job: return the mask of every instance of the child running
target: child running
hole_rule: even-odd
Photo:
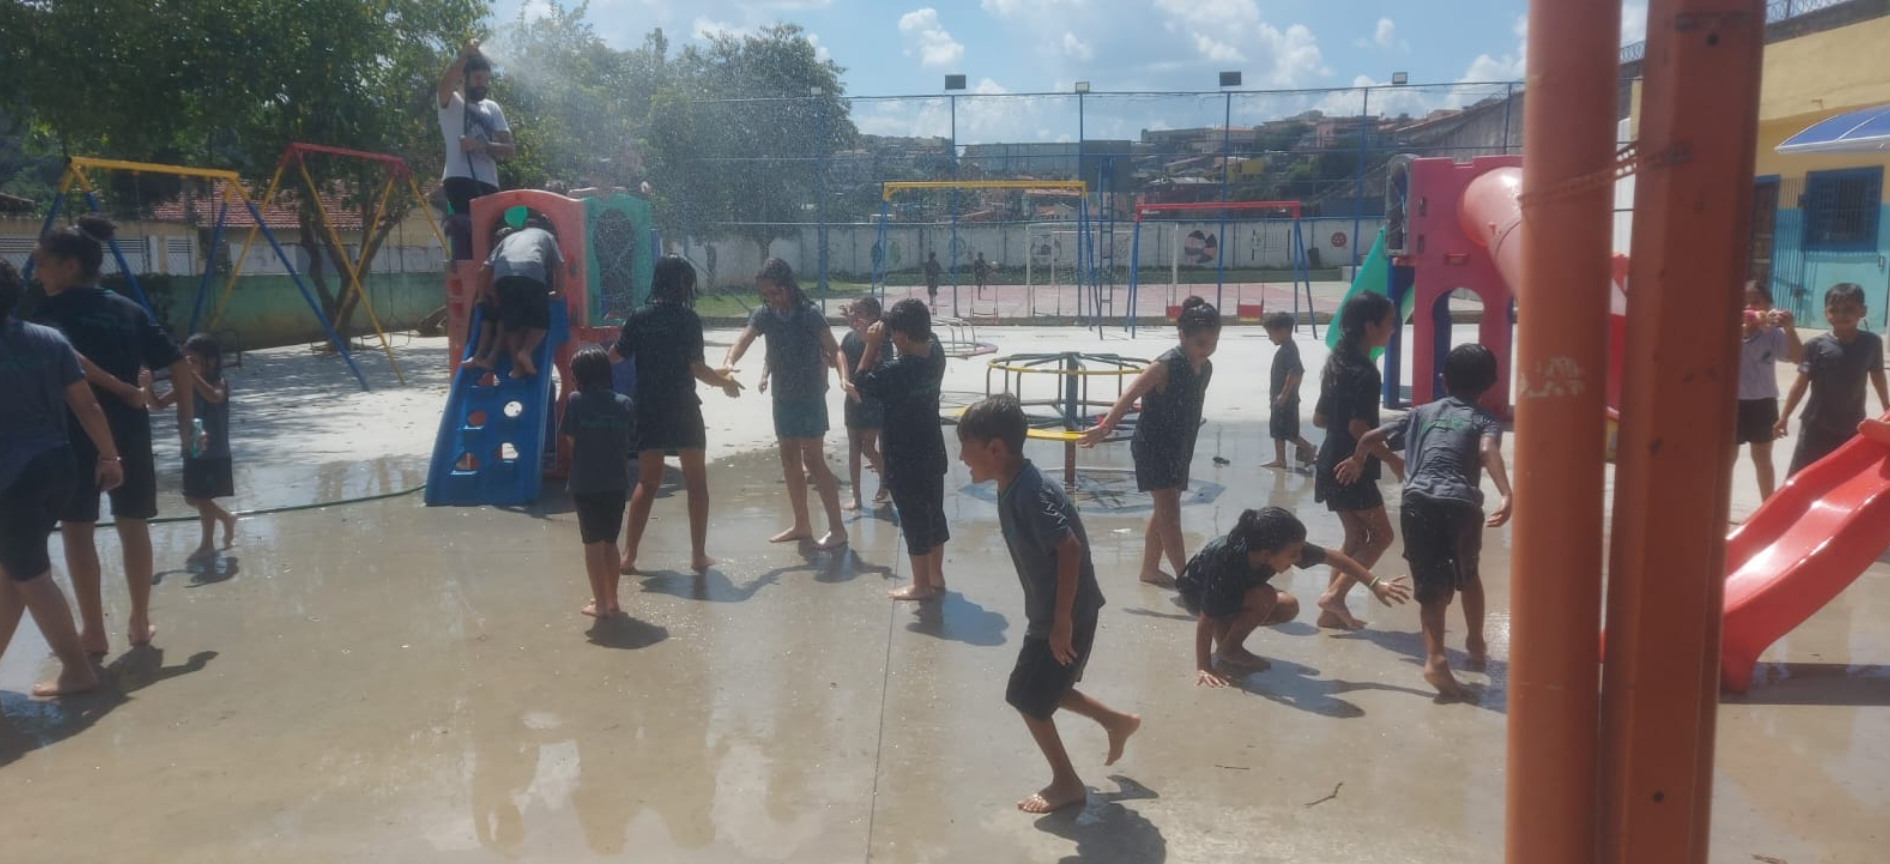
[[[629,451],[635,418],[632,400],[613,390],[611,362],[603,348],[589,345],[576,353],[570,366],[577,390],[569,395],[559,426],[559,434],[572,441],[568,486],[576,508],[592,600],[581,612],[602,619],[619,613],[618,591],[620,582],[618,545],[629,487]]]
[[[1251,671],[1265,670],[1271,663],[1245,649],[1244,642],[1255,629],[1295,620],[1300,604],[1293,595],[1268,584],[1273,576],[1295,566],[1305,570],[1327,564],[1366,584],[1375,597],[1386,604],[1403,603],[1411,596],[1407,578],[1381,579],[1342,553],[1306,543],[1307,528],[1293,514],[1279,507],[1243,511],[1233,532],[1210,541],[1192,558],[1177,581],[1184,606],[1197,615],[1196,654],[1196,685],[1220,688],[1231,682],[1215,670],[1215,662]]]
[[[947,359],[942,347],[932,333],[930,311],[925,303],[911,297],[895,304],[885,318],[868,328],[852,386],[860,397],[884,402],[886,419],[884,477],[897,512],[913,569],[912,585],[888,593],[893,599],[920,601],[944,596],[946,586],[942,568],[944,545],[950,537],[944,511],[944,479],[948,461],[939,419],[939,400]],[[888,339],[898,351],[897,359],[885,364],[881,361]]]
[[[1187,560],[1180,522],[1180,499],[1187,486],[1206,393],[1214,369],[1209,359],[1218,346],[1222,323],[1217,309],[1198,295],[1185,299],[1177,320],[1180,344],[1164,353],[1142,372],[1099,424],[1086,431],[1080,443],[1089,448],[1104,440],[1140,399],[1143,407],[1137,419],[1131,445],[1138,490],[1151,494],[1153,506],[1146,531],[1140,581],[1161,587],[1174,587],[1174,577],[1160,568],[1164,553],[1177,574]]]
[[[1015,395],[1002,394],[977,402],[963,414],[958,429],[962,458],[975,482],[998,481],[1000,526],[1024,593],[1027,630],[1007,688],[1007,703],[1018,710],[1053,772],[1050,785],[1016,803],[1026,813],[1046,813],[1084,803],[1088,794],[1063,744],[1053,715],[1064,708],[1100,723],[1109,738],[1105,765],[1113,765],[1123,754],[1127,741],[1141,726],[1140,716],[1117,711],[1075,689],[1090,658],[1100,610],[1105,602],[1097,583],[1086,532],[1076,509],[1059,484],[1046,479],[1022,453],[1028,421]]]
[[[1774,309],[1769,293],[1752,280],[1746,284],[1746,308],[1742,330],[1742,348],[1737,396],[1736,444],[1748,446],[1757,479],[1761,502],[1771,496],[1776,484],[1773,457],[1774,431],[1779,418],[1777,363],[1799,363],[1803,348],[1789,311]],[[1735,448],[1733,459],[1736,466],[1738,456]]]
[[[1862,287],[1853,283],[1840,283],[1829,288],[1825,298],[1825,315],[1832,331],[1805,341],[1798,374],[1774,431],[1778,437],[1786,437],[1790,416],[1809,390],[1788,478],[1830,454],[1856,434],[1865,417],[1867,376],[1884,410],[1890,412],[1890,388],[1886,387],[1882,338],[1858,327],[1867,310]]]
[[[935,251],[929,251],[927,259],[923,266],[924,276],[928,297],[932,308],[936,309],[942,270],[937,258]]]
[[[879,399],[858,394],[850,394],[843,407],[843,416],[848,438],[851,500],[843,505],[844,509],[855,511],[862,509],[862,459],[878,477],[878,490],[871,501],[877,506],[888,502],[887,480],[879,446],[881,430],[886,424],[886,404]],[[848,306],[845,313],[850,329],[841,342],[841,349],[846,359],[846,364],[856,378],[869,370],[860,364],[867,350],[866,335],[870,327],[880,321],[882,310],[878,299],[866,296]],[[882,350],[879,361],[880,367],[891,361],[891,357]],[[764,382],[769,370],[764,367]],[[940,450],[942,462],[943,447],[941,442]]]
[[[674,451],[679,457],[686,491],[693,569],[700,573],[716,563],[706,552],[709,495],[706,477],[706,431],[696,387],[697,381],[721,388],[729,398],[739,397],[742,387],[726,370],[713,370],[704,363],[703,325],[693,308],[697,280],[692,265],[680,256],[666,255],[655,263],[648,303],[631,313],[607,358],[613,363],[632,358],[635,369],[634,401],[638,476],[629,504],[626,538],[618,573],[635,574],[639,548],[662,477],[665,452]]]
[[[773,543],[814,540],[806,499],[806,487],[810,478],[828,516],[829,532],[813,543],[818,550],[845,546],[849,540],[843,521],[836,480],[825,459],[823,438],[829,429],[826,366],[836,369],[842,389],[849,383],[849,369],[827,322],[800,289],[787,262],[769,257],[755,278],[763,301],[727,353],[723,369],[732,371],[758,336],[766,336],[766,363],[773,377],[772,400],[774,424],[794,524],[771,537]]]
[[[1300,434],[1300,401],[1299,390],[1305,371],[1297,345],[1293,340],[1294,319],[1291,313],[1277,312],[1268,316],[1263,325],[1268,338],[1276,347],[1271,368],[1269,396],[1269,433],[1275,448],[1274,460],[1261,466],[1265,468],[1286,468],[1286,445],[1294,444],[1299,462],[1309,464],[1314,461],[1314,446]]]
[[[202,427],[202,433],[195,436],[183,459],[183,490],[186,502],[198,511],[201,530],[200,546],[187,559],[193,563],[215,558],[217,549],[213,542],[214,529],[220,524],[223,530],[223,549],[233,547],[237,517],[218,504],[216,499],[233,496],[233,462],[229,438],[229,385],[223,373],[221,348],[212,336],[199,333],[188,338],[183,347],[185,358],[194,377],[190,391],[194,400],[194,418]],[[174,388],[161,395],[152,394],[153,408],[170,407],[176,400],[178,391]],[[140,377],[141,384],[149,380],[149,372]]]
[[[1390,302],[1383,295],[1362,293],[1347,302],[1339,315],[1340,338],[1323,371],[1320,398],[1314,412],[1314,425],[1328,430],[1315,465],[1315,498],[1339,516],[1345,532],[1341,552],[1368,569],[1374,566],[1394,538],[1378,485],[1381,459],[1393,465],[1394,472],[1402,472],[1402,460],[1382,445],[1368,456],[1354,479],[1344,481],[1335,474],[1340,463],[1355,455],[1358,440],[1379,425],[1380,375],[1369,352],[1385,345],[1396,322]],[[1316,603],[1319,608],[1318,627],[1358,630],[1366,624],[1348,611],[1345,600],[1355,581],[1352,576],[1334,568],[1327,591]]]
[[[1478,569],[1483,528],[1503,526],[1511,516],[1511,491],[1500,447],[1501,423],[1477,404],[1482,395],[1498,382],[1495,354],[1480,344],[1464,344],[1449,351],[1442,370],[1449,397],[1416,407],[1401,418],[1363,435],[1353,456],[1341,463],[1336,473],[1342,483],[1362,473],[1367,453],[1387,445],[1404,447],[1406,467],[1401,510],[1405,555],[1415,582],[1426,656],[1423,678],[1445,698],[1460,699],[1474,695],[1451,672],[1444,646],[1446,613],[1455,592],[1463,592],[1469,669],[1482,671],[1488,654],[1484,630],[1485,596]],[[1485,520],[1480,476],[1485,468],[1503,500]]]

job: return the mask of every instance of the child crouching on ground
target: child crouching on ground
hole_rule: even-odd
[[[635,423],[632,400],[614,391],[610,360],[604,350],[593,345],[580,350],[570,363],[577,390],[569,396],[559,428],[560,434],[572,440],[568,487],[576,506],[592,599],[582,612],[598,619],[618,614],[619,554],[617,543],[621,535],[630,480],[630,453]]]
[[[1016,803],[1026,813],[1046,813],[1085,802],[1087,794],[1062,742],[1053,716],[1058,709],[1067,709],[1101,724],[1108,735],[1109,751],[1104,765],[1114,764],[1141,723],[1139,716],[1114,710],[1075,689],[1090,656],[1103,599],[1095,575],[1086,533],[1075,507],[1057,482],[1048,480],[1021,454],[1028,424],[1017,397],[1003,393],[974,404],[962,415],[958,430],[962,457],[975,482],[998,481],[1000,526],[1025,595],[1027,631],[1007,689],[1007,702],[1018,710],[1052,770],[1052,781],[1044,789]]]
[[[1342,553],[1306,542],[1307,527],[1291,513],[1277,506],[1243,512],[1231,533],[1210,541],[1189,561],[1177,583],[1184,606],[1198,616],[1196,644],[1197,685],[1225,688],[1230,680],[1215,671],[1214,662],[1253,671],[1265,670],[1271,664],[1244,648],[1244,641],[1257,627],[1281,624],[1296,619],[1300,603],[1293,595],[1268,584],[1273,576],[1292,567],[1307,569],[1328,565],[1366,586],[1385,605],[1402,604],[1411,596],[1407,578],[1385,579],[1373,576],[1366,568]]]
[[[1485,598],[1478,568],[1483,528],[1505,525],[1511,514],[1511,491],[1500,449],[1501,423],[1477,405],[1479,397],[1498,382],[1495,354],[1480,344],[1463,344],[1449,351],[1442,372],[1449,397],[1415,408],[1400,419],[1365,434],[1355,455],[1338,467],[1341,482],[1360,473],[1363,455],[1383,442],[1404,448],[1406,467],[1401,513],[1406,555],[1415,583],[1426,655],[1423,677],[1446,698],[1465,698],[1473,694],[1451,674],[1444,646],[1445,617],[1455,591],[1463,592],[1469,668],[1479,671],[1487,661],[1484,621]],[[1481,472],[1486,467],[1503,501],[1486,521],[1482,509]]]

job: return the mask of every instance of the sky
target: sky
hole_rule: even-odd
[[[1405,72],[1414,86],[1500,82],[1498,87],[1426,87],[1373,92],[1371,111],[1415,114],[1474,102],[1523,77],[1527,0],[1426,0],[1422,4],[1376,0],[590,0],[588,17],[600,35],[617,47],[635,47],[651,28],[662,27],[674,45],[718,31],[740,32],[777,22],[798,23],[841,67],[848,96],[939,96],[947,73],[966,74],[969,94],[1069,93],[1076,81],[1088,81],[1093,94],[1128,91],[1218,91],[1217,72],[1241,70],[1246,90],[1326,89],[1388,84],[1394,72]],[[854,103],[855,122],[864,131],[885,134],[947,134],[955,116],[959,140],[1068,140],[1083,137],[1134,137],[1139,129],[1218,125],[1226,106],[1219,95],[1201,99],[1113,99],[1091,96],[1079,121],[1073,99],[960,99],[955,107],[941,99]],[[1356,91],[1241,97],[1234,125],[1314,109],[1356,115],[1363,94]],[[1632,0],[1623,4],[1623,43],[1638,41],[1645,32],[1646,4]],[[540,13],[546,0],[497,0],[495,23]]]

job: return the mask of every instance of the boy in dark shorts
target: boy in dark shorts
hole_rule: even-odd
[[[1473,695],[1451,673],[1444,647],[1445,617],[1454,592],[1463,592],[1470,669],[1480,670],[1487,660],[1484,620],[1485,599],[1478,568],[1483,528],[1503,526],[1511,516],[1511,491],[1500,449],[1501,423],[1477,405],[1482,394],[1497,383],[1497,365],[1494,353],[1480,344],[1463,344],[1449,351],[1444,364],[1444,380],[1449,397],[1417,407],[1399,419],[1368,432],[1359,444],[1359,455],[1382,443],[1405,449],[1406,472],[1401,513],[1406,558],[1411,567],[1426,653],[1423,677],[1446,698],[1464,698]],[[1486,521],[1480,484],[1482,469],[1487,469],[1502,501]],[[1340,466],[1340,477],[1359,472],[1362,456],[1356,455]]]
[[[1295,446],[1298,460],[1308,465],[1314,462],[1315,454],[1312,444],[1301,435],[1299,410],[1300,404],[1299,390],[1305,371],[1297,345],[1292,339],[1294,319],[1290,313],[1276,311],[1266,318],[1263,326],[1269,339],[1276,347],[1271,369],[1269,396],[1269,433],[1275,448],[1275,458],[1261,468],[1286,468],[1285,447],[1290,443]]]
[[[555,289],[557,273],[567,266],[548,222],[539,217],[532,217],[523,228],[505,235],[496,243],[480,275],[481,285],[488,286],[482,293],[489,298],[495,298],[501,336],[494,341],[513,356],[511,378],[533,377],[538,373],[531,356],[550,328],[550,293]],[[474,366],[490,367],[493,360],[489,349],[485,355],[474,359]]]
[[[1881,408],[1890,412],[1890,388],[1886,387],[1882,338],[1858,327],[1867,311],[1862,287],[1853,283],[1839,283],[1826,291],[1825,314],[1832,330],[1804,342],[1799,373],[1773,430],[1778,437],[1786,437],[1790,416],[1810,390],[1788,478],[1830,454],[1857,433],[1859,424],[1865,420],[1866,377],[1877,393]]]
[[[1048,480],[1021,454],[1028,427],[1021,405],[1013,394],[1000,394],[973,405],[962,415],[958,429],[962,458],[975,482],[998,481],[1000,526],[1025,595],[1027,631],[1007,689],[1007,702],[1018,710],[1053,772],[1052,782],[1044,789],[1016,803],[1026,813],[1046,813],[1083,803],[1088,794],[1062,742],[1053,717],[1058,708],[1067,709],[1101,724],[1108,735],[1109,750],[1105,765],[1114,765],[1142,721],[1137,715],[1116,711],[1075,689],[1090,655],[1103,598],[1096,580],[1085,529],[1072,503],[1057,482]]]
[[[1750,280],[1746,286],[1746,304],[1737,395],[1736,444],[1749,447],[1762,502],[1776,489],[1772,450],[1779,413],[1776,365],[1780,363],[1799,363],[1803,349],[1789,311],[1774,309],[1770,294]],[[1735,448],[1733,459],[1736,465],[1738,455]]]
[[[946,593],[942,566],[945,543],[951,538],[944,512],[944,479],[948,461],[939,416],[939,402],[947,357],[931,329],[931,317],[926,304],[912,297],[894,304],[884,318],[868,327],[861,357],[850,385],[858,395],[884,405],[884,480],[896,510],[913,568],[913,583],[888,595],[897,600],[929,600]],[[882,362],[888,340],[899,354],[891,363]]]
[[[933,308],[936,308],[937,300],[942,272],[942,268],[937,259],[935,251],[930,251],[924,266],[924,275],[929,301]]]
[[[585,615],[600,618],[618,614],[619,554],[617,543],[621,533],[630,481],[629,457],[635,423],[632,400],[614,391],[611,365],[605,350],[591,345],[577,352],[570,365],[577,389],[569,396],[558,431],[573,442],[568,489],[574,499],[593,601],[582,610]]]

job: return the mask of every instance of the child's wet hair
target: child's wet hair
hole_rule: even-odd
[[[205,361],[209,368],[204,373],[213,380],[222,373],[222,348],[214,337],[206,333],[196,333],[189,337],[182,347],[186,353],[195,355]]]
[[[96,213],[89,213],[79,217],[74,225],[63,226],[50,231],[39,239],[39,246],[50,254],[67,261],[76,260],[81,264],[81,278],[94,281],[100,274],[106,245],[110,243],[116,232],[116,225],[110,219]]]
[[[611,388],[613,383],[611,366],[606,350],[595,345],[590,345],[579,350],[571,361],[571,370],[578,388],[582,390],[605,389]]]
[[[652,302],[689,305],[695,296],[697,283],[694,267],[684,258],[678,255],[670,254],[659,258],[655,265],[651,286],[650,298]]]
[[[1274,332],[1293,329],[1295,321],[1294,316],[1288,312],[1281,311],[1271,313],[1264,319],[1263,324],[1264,329]]]
[[[1221,317],[1216,307],[1200,296],[1190,296],[1182,303],[1177,319],[1177,326],[1182,335],[1186,336],[1206,331],[1217,331],[1221,329]]]
[[[1370,365],[1367,344],[1367,327],[1383,320],[1393,311],[1388,298],[1380,294],[1365,292],[1354,296],[1343,305],[1338,322],[1340,336],[1325,368],[1325,374],[1330,375],[1350,367]]]
[[[785,260],[778,257],[769,257],[763,264],[755,278],[766,280],[779,286],[787,292],[791,307],[800,307],[812,304],[806,296],[796,280],[791,266]]]
[[[925,302],[914,298],[907,298],[894,304],[884,317],[884,323],[889,331],[905,334],[909,338],[915,341],[922,342],[929,340],[932,334],[930,312]]]
[[[1230,533],[1230,537],[1250,552],[1270,552],[1294,543],[1303,543],[1307,536],[1307,528],[1296,516],[1281,507],[1270,506],[1262,508],[1246,510],[1241,514],[1235,527]]]
[[[1443,369],[1443,376],[1448,393],[1471,396],[1479,396],[1496,384],[1498,364],[1495,355],[1488,347],[1476,343],[1467,343],[1454,348],[1447,354]]]
[[[871,297],[863,297],[853,302],[849,308],[849,314],[856,315],[869,321],[877,321],[881,319],[883,314],[882,306],[877,298]]]
[[[993,440],[1002,441],[1011,457],[1021,455],[1028,431],[1028,422],[1019,399],[1011,393],[1001,393],[986,398],[970,406],[961,416],[958,423],[958,436],[961,442],[980,445]]]
[[[1855,303],[1859,308],[1866,308],[1865,292],[1861,285],[1855,283],[1845,282],[1835,284],[1828,288],[1825,294],[1824,304],[1827,309],[1832,308],[1847,302]]]

